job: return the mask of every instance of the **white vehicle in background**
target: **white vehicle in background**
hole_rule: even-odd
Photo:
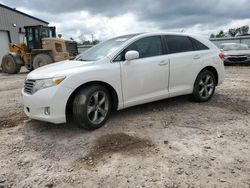
[[[209,41],[199,36],[180,33],[145,33],[117,37],[101,43],[95,46],[81,54],[74,60],[70,60],[45,66],[37,69],[28,74],[22,94],[24,102],[24,111],[30,118],[55,123],[65,123],[71,115],[75,121],[82,127],[88,129],[96,129],[102,126],[107,120],[111,110],[118,110],[145,103],[177,96],[191,94],[194,101],[201,102],[208,101],[213,96],[216,86],[222,83],[224,79],[224,74],[223,55],[217,47]]]
[[[225,64],[234,63],[250,63],[250,50],[249,46],[245,44],[233,43],[223,43],[225,44],[221,44],[221,49],[224,54],[224,60]]]

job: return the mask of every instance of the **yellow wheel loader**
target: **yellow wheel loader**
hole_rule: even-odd
[[[21,68],[21,66],[25,66],[28,70],[32,71],[32,70],[51,63],[60,61],[70,59],[77,55],[78,53],[77,47],[77,43],[73,41],[68,41],[58,38],[56,38],[56,34],[55,27],[51,27],[39,25],[34,26],[24,26],[25,30],[26,44],[23,43],[19,44],[10,44],[10,52],[4,56],[3,55],[1,66],[3,72],[11,74],[15,74],[19,72]]]

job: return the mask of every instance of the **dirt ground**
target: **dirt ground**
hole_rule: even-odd
[[[229,187],[250,188],[250,67],[226,67],[226,80],[221,86],[217,87],[215,95],[212,100],[206,103],[193,103],[188,96],[184,96],[143,105],[116,112],[111,115],[110,119],[104,127],[91,132],[80,129],[73,124],[56,125],[27,119],[22,112],[22,102],[20,93],[26,73],[24,72],[11,76],[0,73],[0,187],[92,187],[112,188],[123,187],[198,187]]]

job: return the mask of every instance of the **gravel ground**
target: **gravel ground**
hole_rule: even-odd
[[[212,100],[206,103],[193,103],[188,96],[184,96],[143,105],[113,113],[105,126],[95,131],[90,132],[80,129],[72,124],[56,125],[27,119],[22,111],[22,102],[20,92],[26,72],[11,76],[0,73],[0,174],[0,187],[104,187],[194,187],[250,187],[250,67],[226,67],[226,81],[218,87]]]

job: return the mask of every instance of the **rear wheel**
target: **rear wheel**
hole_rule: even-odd
[[[78,92],[73,102],[73,115],[74,119],[80,126],[81,127],[90,130],[96,129],[101,127],[107,120],[109,116],[111,108],[110,100],[110,96],[108,91],[105,87],[98,85],[95,85],[84,88]]]
[[[212,72],[205,70],[198,75],[198,76],[195,82],[194,87],[193,93],[192,96],[194,100],[194,101],[201,102],[205,102],[209,100],[210,100],[214,93],[216,85],[216,82],[214,74]]]
[[[33,60],[33,69],[37,69],[38,68],[52,63],[53,62],[50,56],[46,54],[39,54],[35,56]]]
[[[21,68],[21,65],[19,64],[17,64],[17,62],[15,58],[16,57],[11,56],[13,55],[7,54],[8,55],[4,55],[2,59],[2,65],[1,63],[2,71],[9,74],[15,74],[19,72]]]

